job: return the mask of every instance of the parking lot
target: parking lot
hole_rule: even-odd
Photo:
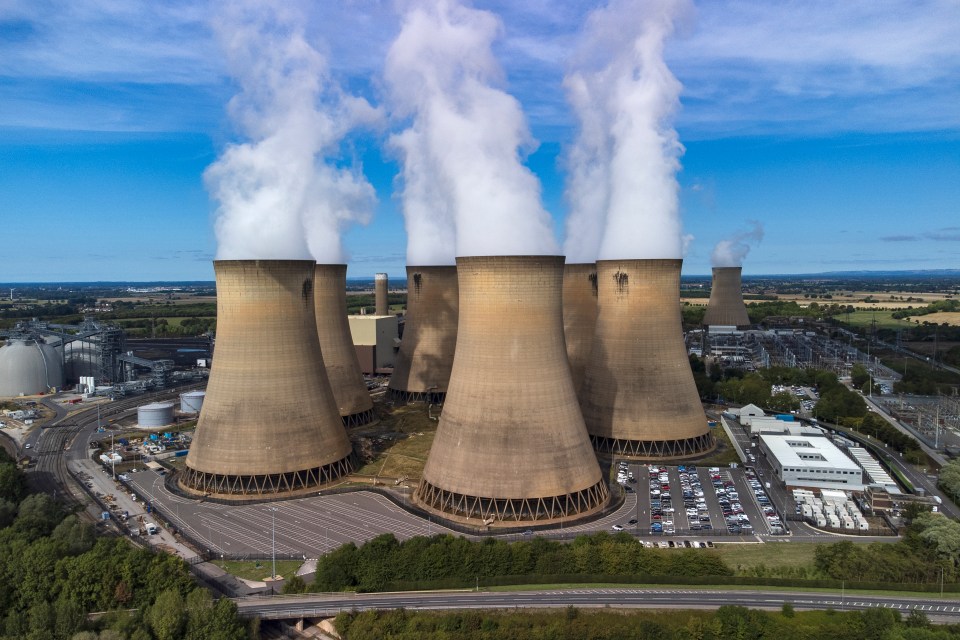
[[[619,481],[632,499],[633,511],[622,509],[617,512],[618,521],[611,524],[612,531],[627,530],[639,535],[668,536],[698,536],[731,535],[740,536],[780,534],[784,531],[762,483],[751,470],[685,465],[672,466],[631,464],[620,461],[617,468]]]

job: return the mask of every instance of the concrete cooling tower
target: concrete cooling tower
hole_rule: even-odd
[[[403,336],[389,385],[392,398],[399,402],[429,401],[436,403],[442,402],[447,392],[456,347],[459,301],[456,266],[428,266],[424,267],[407,267],[407,311]]]
[[[345,427],[353,427],[368,424],[374,420],[373,404],[362,375],[358,358],[352,340],[346,308],[346,265],[319,265],[315,266],[314,295],[317,334],[328,380]]]
[[[715,448],[715,441],[708,428],[683,341],[679,300],[681,260],[612,260],[597,262],[598,298],[599,307],[595,337],[581,392],[583,416],[594,447],[599,453],[639,459],[691,457]]]
[[[583,424],[566,359],[561,306],[563,257],[553,256],[457,257],[460,300],[457,344],[446,402],[414,502],[451,520],[476,524],[515,524],[519,522],[556,522],[597,513],[608,503],[609,495]]]
[[[745,327],[751,325],[742,295],[741,276],[742,267],[715,267],[712,271],[713,275],[711,293],[707,309],[702,324],[709,326],[732,326]]]
[[[566,264],[564,269],[563,286],[563,320],[567,354],[575,389],[579,392],[582,386],[585,368],[590,355],[596,323],[597,309],[597,285],[596,264]]]
[[[375,314],[379,316],[389,315],[388,288],[388,274],[384,273],[375,273]]]
[[[326,374],[318,340],[314,306],[314,261],[292,260],[233,260],[214,262],[217,287],[217,345],[205,397],[195,435],[178,483],[189,492],[227,497],[267,497],[310,489],[337,479],[351,471],[353,456]]]

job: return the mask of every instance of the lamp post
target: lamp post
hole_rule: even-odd
[[[277,509],[276,507],[271,507],[272,521],[272,580],[276,580],[277,573],[276,572],[276,557],[275,534],[275,516]]]

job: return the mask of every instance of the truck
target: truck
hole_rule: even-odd
[[[147,523],[145,526],[147,535],[153,535],[158,532],[158,528],[156,524],[152,523]]]

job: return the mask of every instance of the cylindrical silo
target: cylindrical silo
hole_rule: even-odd
[[[600,453],[639,459],[691,457],[714,449],[715,440],[709,431],[690,366],[683,339],[679,299],[681,260],[645,259],[597,261],[598,313],[594,341],[581,392],[583,416],[595,448]]]
[[[389,315],[388,289],[388,274],[384,273],[375,273],[375,314],[380,316]]]
[[[196,414],[201,412],[205,396],[205,391],[191,391],[180,394],[181,409],[181,413]]]
[[[456,351],[446,401],[423,475],[414,497],[418,505],[446,517],[475,524],[507,524],[561,521],[599,512],[610,498],[581,417],[566,357],[561,308],[563,257],[556,256],[457,257],[459,288],[459,320]]]
[[[318,340],[314,304],[314,262],[302,260],[224,260],[214,262],[217,285],[217,344],[202,410],[185,467],[178,481],[183,488],[194,493],[228,496],[268,496],[314,488],[343,476],[352,469],[352,452],[326,374]]]
[[[447,392],[457,342],[458,298],[457,268],[453,266],[407,266],[407,309],[404,332],[389,385],[391,396],[401,402],[431,401],[442,402]]]
[[[45,393],[54,388],[60,389],[64,383],[63,369],[60,355],[55,347],[38,340],[26,339],[12,339],[0,349],[0,397],[14,397],[22,395],[33,395]]]
[[[139,428],[160,428],[174,423],[174,402],[159,402],[140,406],[137,411]]]
[[[328,380],[345,426],[352,427],[367,424],[374,420],[373,404],[365,383],[349,328],[346,304],[346,279],[347,265],[338,264],[318,264],[315,268],[314,295],[317,333]]]
[[[745,306],[742,294],[741,272],[743,267],[715,267],[712,271],[713,275],[711,293],[707,309],[704,316],[703,324],[709,326],[732,326],[745,327],[751,325]]]
[[[566,349],[575,388],[579,395],[587,362],[589,358],[596,324],[597,308],[597,282],[596,265],[592,263],[585,264],[566,264],[564,269],[563,290],[563,318]]]

